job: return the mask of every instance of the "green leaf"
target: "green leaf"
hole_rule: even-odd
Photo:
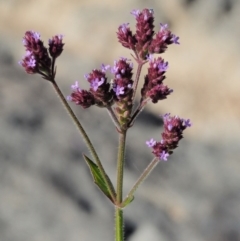
[[[113,201],[106,183],[100,170],[98,166],[90,159],[85,155],[83,155],[85,160],[88,165],[92,175],[94,182],[100,189],[105,195],[107,197],[112,201]],[[111,180],[108,178],[107,176],[108,180]]]
[[[123,208],[130,204],[134,199],[134,197],[132,194],[131,196],[127,196],[125,200],[123,201],[122,206]]]

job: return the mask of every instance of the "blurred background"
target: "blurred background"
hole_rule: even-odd
[[[127,241],[184,241],[188,240],[197,241],[209,240],[214,241],[240,241],[240,53],[240,0],[134,0],[130,1],[90,0],[0,0],[0,111],[1,115],[0,128],[0,241],[88,241],[97,240],[112,241],[114,236],[114,208],[93,184],[87,167],[82,158],[82,153],[88,153],[86,147],[49,83],[36,75],[27,75],[17,63],[25,53],[21,42],[26,30],[39,31],[45,43],[56,34],[63,34],[65,44],[63,53],[57,63],[57,81],[65,96],[70,94],[70,85],[79,79],[82,87],[87,87],[83,75],[98,67],[103,63],[112,65],[114,60],[122,56],[131,58],[130,52],[119,44],[116,37],[118,25],[129,22],[134,32],[135,18],[129,13],[133,9],[153,8],[155,13],[156,32],[160,22],[168,23],[172,32],[180,37],[180,45],[172,45],[162,57],[169,62],[165,83],[175,91],[169,98],[155,105],[149,104],[130,131],[128,137],[124,189],[126,193],[153,157],[145,144],[146,139],[154,138],[159,139],[162,128],[159,116],[167,112],[191,119],[193,126],[187,130],[179,147],[167,162],[161,162],[142,186],[137,191],[134,202],[125,209]],[[105,110],[94,107],[86,110],[72,105],[74,110],[89,134],[111,178],[115,181],[117,142],[116,132]]]

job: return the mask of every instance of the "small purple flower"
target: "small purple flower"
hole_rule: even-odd
[[[114,65],[111,69],[111,73],[113,74],[117,74],[119,67],[117,65],[118,62],[116,61],[114,61]]]
[[[110,65],[108,65],[102,64],[101,67],[102,72],[106,72],[107,70],[111,68]]]
[[[117,96],[122,95],[126,92],[124,92],[124,87],[122,87],[117,85],[113,87],[113,89]]]
[[[156,141],[152,138],[148,141],[146,141],[146,145],[149,147],[153,147],[156,143]]]
[[[151,62],[152,60],[153,62],[153,54],[148,54],[147,59],[147,60]]]
[[[130,13],[136,17],[138,17],[141,12],[140,10],[132,10]]]
[[[179,41],[179,37],[173,34],[172,35],[171,41],[175,44],[180,44]]]
[[[168,124],[167,127],[168,130],[171,131],[173,127],[172,124]]]
[[[190,119],[185,120],[183,119],[182,118],[183,122],[183,126],[184,125],[187,127],[191,127],[192,125],[191,121],[190,120]]]
[[[164,24],[160,23],[160,31],[163,32],[161,31],[166,31],[168,28],[168,24]]]
[[[166,72],[166,71],[168,68],[168,62],[161,62],[158,64],[158,68],[160,72]]]
[[[34,68],[36,65],[36,61],[34,57],[35,56],[31,56],[31,57],[28,62],[26,62],[28,66],[29,67],[30,67]]]
[[[160,155],[159,159],[162,160],[167,161],[168,156],[169,158],[169,153],[167,153],[167,152],[163,150],[160,154]]]
[[[93,80],[92,81],[90,84],[91,88],[95,91],[97,91],[98,87],[102,85],[104,82],[104,78],[100,78],[102,79],[100,80],[97,78]]]
[[[84,77],[87,81],[89,79],[90,75],[88,74],[84,74]]]
[[[129,23],[122,23],[124,24],[120,25],[120,27],[123,33],[126,34],[129,28],[128,25],[129,27]]]
[[[78,81],[76,81],[74,85],[71,85],[71,89],[74,90],[80,89],[79,86]]]

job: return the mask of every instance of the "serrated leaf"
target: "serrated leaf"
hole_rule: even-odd
[[[94,182],[100,189],[105,195],[106,196],[112,201],[111,195],[107,187],[107,185],[104,179],[98,166],[90,159],[87,156],[83,155],[85,160],[88,165],[93,178]]]

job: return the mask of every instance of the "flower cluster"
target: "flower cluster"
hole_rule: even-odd
[[[146,142],[147,146],[153,149],[152,153],[161,160],[167,161],[168,156],[172,154],[174,149],[177,148],[179,142],[183,137],[183,132],[186,128],[191,126],[191,123],[189,119],[186,120],[178,117],[178,116],[171,117],[169,113],[163,116],[164,126],[164,131],[162,134],[162,141],[158,142],[152,139]]]
[[[117,61],[115,61],[113,67],[103,64],[101,69],[97,69],[93,70],[90,74],[86,74],[85,77],[90,85],[89,91],[80,89],[77,82],[72,87],[73,92],[67,97],[70,101],[74,102],[78,105],[80,105],[84,108],[88,108],[92,105],[96,105],[100,107],[109,107],[115,103],[116,105],[116,114],[118,115],[120,123],[127,122],[127,119],[130,115],[130,111],[132,107],[132,97],[133,91],[132,87],[133,83],[132,76],[132,72],[133,64],[129,62],[129,60],[125,58],[121,58]],[[106,71],[111,69],[111,72],[114,76],[113,80],[109,83],[106,76]]]
[[[119,26],[117,34],[119,42],[125,47],[133,50],[138,57],[143,60],[146,60],[150,54],[158,54],[162,53],[166,50],[168,45],[175,43],[175,44],[179,44],[179,37],[171,33],[169,29],[167,24],[160,24],[160,29],[155,35],[154,30],[154,24],[153,26],[154,19],[153,15],[154,13],[152,9],[145,9],[141,11],[139,10],[133,10],[131,13],[135,16],[136,20],[136,32],[137,33],[133,34],[129,27],[129,23],[125,23]]]
[[[113,86],[115,105],[116,103],[115,111],[118,117],[120,123],[122,127],[127,127],[128,121],[129,123],[131,116],[130,118],[133,102],[132,98],[133,94],[133,84],[132,75],[133,64],[128,60],[125,58],[120,58],[120,60],[114,62],[114,65],[112,69],[112,73],[114,74],[114,78],[112,81],[112,88]]]
[[[157,103],[160,100],[162,100],[166,98],[173,90],[168,88],[167,86],[163,85],[163,81],[165,78],[164,74],[168,68],[168,62],[164,62],[164,60],[160,57],[156,59],[153,59],[151,54],[149,60],[149,64],[148,73],[145,77],[145,81],[143,86],[141,90],[141,101],[145,100],[145,99],[149,98],[151,99],[153,103]]]
[[[154,58],[153,54],[160,54],[166,51],[168,45],[175,44],[179,44],[179,38],[169,30],[167,24],[160,24],[160,28],[156,34],[154,31],[154,13],[152,9],[143,9],[142,11],[138,10],[134,10],[130,13],[135,16],[136,22],[136,33],[132,32],[127,22],[119,26],[117,33],[118,40],[126,48],[133,50],[135,59],[138,65],[136,73],[135,80],[132,79],[133,75],[133,65],[129,59],[122,57],[114,62],[113,66],[102,64],[101,68],[92,70],[90,73],[85,75],[85,79],[88,81],[90,86],[88,90],[81,89],[77,81],[71,86],[72,92],[66,99],[84,108],[88,108],[94,105],[107,108],[120,134],[132,126],[136,118],[143,109],[148,101],[155,103],[166,98],[173,90],[163,84],[168,66],[168,62],[164,61],[160,56]],[[56,58],[62,54],[64,44],[62,43],[63,35],[56,35],[49,39],[49,48],[45,47],[39,33],[32,31],[27,31],[23,39],[23,43],[26,49],[26,54],[19,63],[24,68],[27,73],[32,74],[37,73],[54,84],[56,89],[55,75],[56,73],[55,64]],[[152,139],[146,144],[153,149],[153,154],[161,160],[166,160],[176,147],[182,136],[183,130],[192,125],[190,121],[182,119],[176,116],[172,117],[168,114],[163,116],[164,122],[164,131],[162,134],[162,140],[158,142]],[[142,67],[145,63],[149,64],[147,73],[144,77],[144,82],[141,88],[141,97],[140,102],[137,108],[133,110],[135,94],[137,90]],[[107,70],[114,76],[109,80],[107,76]]]
[[[72,90],[73,90],[70,96],[67,97],[68,100],[74,102],[78,105],[80,105],[84,108],[87,108],[93,105],[97,105],[99,107],[107,107],[112,105],[114,92],[111,88],[111,87],[110,83],[108,83],[106,75],[106,71],[111,67],[109,65],[105,66],[103,64],[101,69],[95,69],[90,73],[85,75],[85,79],[89,82],[90,86],[90,87],[89,91],[80,89],[77,81],[76,84],[71,86]]]
[[[62,35],[57,35],[53,37],[53,38],[49,40],[49,48],[47,49],[44,45],[43,41],[40,38],[40,34],[36,32],[32,31],[27,31],[23,39],[23,44],[26,49],[26,53],[22,60],[18,62],[25,70],[29,74],[33,74],[38,73],[42,75],[46,79],[51,81],[54,77],[55,73],[54,68],[54,64],[57,57],[62,53],[64,44],[62,42]]]

